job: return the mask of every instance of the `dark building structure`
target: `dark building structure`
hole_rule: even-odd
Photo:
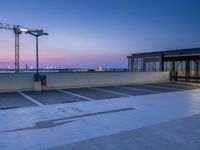
[[[137,53],[127,57],[128,59],[128,67],[129,71],[138,72],[148,72],[165,71],[169,71],[171,74],[171,78],[177,80],[184,80],[188,81],[199,80],[200,82],[200,48],[191,48],[187,49],[170,50],[164,51],[151,52],[143,53]]]

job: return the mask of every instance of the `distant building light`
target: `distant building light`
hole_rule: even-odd
[[[105,70],[101,67],[97,68],[96,67],[95,71],[103,71]]]

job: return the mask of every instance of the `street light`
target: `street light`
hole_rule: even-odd
[[[29,30],[25,33],[28,33],[36,37],[36,69],[37,71],[35,75],[35,81],[40,81],[39,68],[39,63],[38,48],[38,37],[42,36],[43,35],[47,35],[49,34],[42,31],[44,30]]]

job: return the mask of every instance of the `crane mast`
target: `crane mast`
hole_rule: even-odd
[[[0,29],[2,29],[13,30],[13,31],[15,35],[15,70],[18,74],[20,68],[19,57],[20,57],[19,52],[19,45],[20,47],[19,42],[19,35],[23,32],[19,29],[23,27],[19,25],[14,25],[10,24],[0,23]]]
[[[23,27],[19,25],[14,25],[10,24],[0,23],[0,29],[4,29],[11,30],[14,32],[15,36],[15,70],[17,74],[20,70],[20,65],[19,56],[20,58],[19,51],[20,46],[19,42],[20,43],[19,39],[20,33],[21,35],[23,31],[24,32],[32,35],[36,37],[37,44],[35,44],[38,45],[38,41],[37,41],[39,36],[45,35],[49,35],[48,34],[43,32],[43,30],[39,29],[28,29]],[[38,46],[37,46],[36,51],[37,57],[36,55],[37,59],[37,75],[38,73]]]

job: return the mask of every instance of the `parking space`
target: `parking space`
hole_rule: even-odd
[[[176,91],[180,91],[180,89],[172,88],[170,88],[159,86],[154,85],[150,84],[142,84],[138,85],[126,85],[129,87],[135,88],[143,90],[150,91],[157,93],[170,92]]]
[[[43,104],[47,105],[52,104],[64,103],[75,102],[82,101],[86,101],[88,100],[78,97],[76,97],[76,96],[65,93],[59,92],[61,91],[53,90],[49,90],[47,91],[39,91],[41,92],[36,91],[22,92],[24,93],[32,98],[37,101]]]
[[[17,92],[13,92],[11,93],[0,93],[0,110],[10,109],[23,107],[36,106],[38,106],[32,102],[28,100],[24,97],[18,93]]]
[[[96,89],[86,88],[77,88],[75,89],[66,89],[65,91],[71,92],[82,96],[88,97],[95,100],[108,99],[113,98],[124,97],[121,95],[112,93],[101,91]]]
[[[49,90],[36,92],[34,91],[19,92],[5,93],[0,93],[0,110],[10,109],[23,107],[34,106],[38,106],[54,104],[65,103],[84,101],[90,101],[108,99],[133,96],[146,95],[166,92],[170,92],[186,90],[190,90],[198,88],[200,88],[196,86],[192,86],[188,85],[171,83],[167,82],[168,83],[160,83],[142,84],[136,85],[114,86],[101,87],[81,88],[66,89],[60,90]]]
[[[152,94],[152,92],[144,91],[138,89],[123,87],[125,86],[110,86],[106,87],[97,87],[100,89],[108,91],[120,93],[130,95],[130,96],[145,95]]]
[[[157,83],[155,84],[153,85],[155,85],[163,87],[176,88],[182,90],[190,90],[199,88],[200,87],[189,85],[184,84],[172,83],[158,83],[160,84]]]

